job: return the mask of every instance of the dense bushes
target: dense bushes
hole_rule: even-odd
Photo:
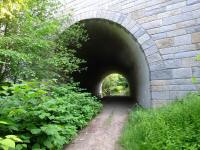
[[[130,115],[127,126],[126,124],[123,134],[120,140],[122,147],[127,150],[158,150],[162,149],[173,150],[187,149],[194,150],[200,149],[200,106],[200,94],[191,94],[181,100],[165,107],[157,109],[144,110],[139,108],[133,111]]]
[[[47,149],[58,150],[62,148],[63,144],[69,143],[70,140],[76,135],[77,131],[87,125],[88,122],[100,111],[101,105],[96,98],[78,88],[74,85],[65,85],[67,84],[58,85],[48,82],[28,82],[20,84],[16,84],[10,87],[5,86],[3,87],[4,91],[0,91],[6,95],[6,91],[8,91],[8,95],[13,94],[10,96],[4,96],[0,98],[0,130],[1,136],[0,143],[0,147],[6,147],[6,144],[13,147],[12,139],[5,144],[5,140],[10,137],[6,135],[13,135],[17,136],[16,147],[16,149]]]

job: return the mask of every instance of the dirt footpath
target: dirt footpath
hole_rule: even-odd
[[[128,114],[128,113],[133,105],[133,103],[131,103],[126,99],[122,97],[123,98],[112,99],[114,98],[108,98],[104,100],[104,106],[103,110],[97,117],[93,119],[89,125],[84,129],[83,129],[72,143],[65,147],[64,150],[117,150],[121,149],[117,142],[124,124],[126,121]]]

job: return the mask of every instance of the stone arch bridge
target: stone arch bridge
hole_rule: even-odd
[[[60,15],[72,12],[73,16],[73,23],[80,22],[84,22],[90,38],[90,40],[85,44],[79,54],[88,60],[88,71],[84,74],[79,76],[81,83],[93,92],[97,94],[101,80],[108,74],[114,72],[118,72],[126,76],[129,82],[133,97],[137,99],[142,106],[147,107],[155,107],[166,103],[183,96],[189,92],[198,90],[199,84],[192,84],[192,77],[200,78],[200,63],[194,59],[200,52],[200,0],[67,0],[63,2],[64,6],[59,11]]]

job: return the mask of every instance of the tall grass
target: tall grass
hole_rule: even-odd
[[[119,141],[124,150],[183,150],[181,149],[195,150],[200,149],[200,94],[190,94],[182,99],[176,102],[161,108],[145,110],[141,108],[137,108],[132,111],[129,117],[128,122],[125,126],[121,137]]]

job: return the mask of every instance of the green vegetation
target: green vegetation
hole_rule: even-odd
[[[116,73],[112,73],[114,74],[111,74],[104,79],[102,85],[102,92],[103,96],[115,95],[122,96],[128,96],[130,92],[129,91],[129,86],[126,78],[125,78],[121,75]]]
[[[76,49],[80,47],[82,42],[85,42],[87,39],[87,35],[84,29],[79,25],[75,25],[70,28],[66,29],[61,35],[59,32],[61,28],[63,21],[68,22],[65,20],[69,20],[69,17],[67,16],[58,19],[53,17],[53,13],[60,5],[50,0],[26,0],[28,1],[18,0],[11,1],[9,0],[4,1],[0,2],[0,11],[3,12],[0,17],[0,29],[1,27],[0,36],[0,82],[10,79],[16,83],[22,79],[25,80],[29,80],[35,78],[42,80],[43,79],[49,79],[56,78],[62,81],[68,81],[72,72],[79,70],[79,65],[84,62],[76,57],[75,58],[75,53]]]
[[[35,82],[27,82],[20,84],[15,84],[10,87],[3,86],[4,89],[3,94],[8,95],[13,94],[10,96],[5,96],[1,97],[0,101],[0,105],[1,113],[0,111],[1,120],[6,124],[0,124],[0,132],[2,136],[7,138],[7,135],[17,135],[18,139],[15,150],[28,149],[62,149],[63,144],[69,143],[72,138],[76,135],[77,131],[81,129],[86,126],[89,121],[100,111],[101,105],[95,97],[91,97],[91,95],[74,86],[64,84],[56,85],[50,82]]]
[[[62,5],[52,0],[4,0],[0,2],[0,110],[0,149],[7,150],[15,149],[20,150],[32,149],[35,150],[57,150],[62,149],[63,144],[69,143],[79,130],[83,128],[100,110],[102,106],[97,99],[78,87],[73,81],[71,75],[73,72],[80,71],[85,68],[80,68],[80,64],[84,63],[84,61],[76,57],[76,50],[82,46],[82,43],[88,40],[87,34],[82,25],[76,24],[60,33],[64,21],[66,25],[71,17],[65,16],[62,18],[55,18],[54,11]]]
[[[192,150],[196,150],[200,149],[200,116],[199,118],[200,110],[200,94],[191,94],[180,100],[179,101],[161,108],[145,110],[140,108],[134,109],[134,111],[130,114],[128,122],[124,129],[123,133],[120,139],[120,143],[125,150],[159,150],[163,149],[170,150],[178,150],[183,149]]]

